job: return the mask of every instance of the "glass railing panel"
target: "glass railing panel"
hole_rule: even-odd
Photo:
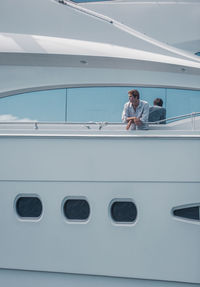
[[[167,89],[167,93],[166,97],[167,101],[166,107],[167,111],[167,116],[168,118],[191,113],[194,112],[199,112],[200,110],[200,91],[191,90],[171,89]]]
[[[92,121],[96,122],[98,121],[117,122],[121,122],[121,116],[124,104],[128,101],[128,91],[132,89],[136,89],[139,91],[141,99],[146,100],[152,106],[154,99],[158,97],[163,99],[164,105],[165,108],[166,98],[166,89],[162,88],[130,87],[97,87],[79,88],[75,88],[67,89],[67,122],[87,122]]]
[[[121,116],[124,105],[128,100],[128,91],[132,89],[138,89],[142,100],[146,100],[151,107],[155,98],[161,98],[163,101],[163,107],[165,107],[167,111],[167,118],[174,117],[195,112],[200,112],[200,91],[173,89],[131,86],[121,87],[113,87],[86,87],[48,90],[44,91],[37,91],[0,98],[0,121],[4,120],[11,121],[26,121],[49,122],[96,122],[121,122]]]
[[[132,88],[122,87],[92,87],[88,88],[77,88],[67,89],[67,122],[87,122],[92,121],[96,122],[98,121],[121,122],[121,117],[122,111],[124,104],[128,99],[127,91]]]
[[[65,115],[66,93],[66,89],[59,89],[55,90],[39,91],[27,93],[1,98],[0,99],[0,121],[4,120],[9,121],[41,121],[39,122],[48,121],[54,121],[58,122],[61,121],[65,121]]]
[[[163,106],[165,109],[166,105],[166,89],[164,88],[160,88],[142,87],[135,87],[139,92],[140,94],[140,98],[148,102],[150,106],[153,106],[153,103],[156,98],[161,98],[163,101]]]

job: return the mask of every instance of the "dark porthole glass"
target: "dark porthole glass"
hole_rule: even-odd
[[[41,216],[42,212],[42,205],[41,200],[37,197],[19,197],[16,202],[16,209],[17,213],[20,217],[31,218],[37,218]]]
[[[90,208],[88,202],[84,199],[68,199],[64,204],[63,211],[64,209],[64,213],[67,219],[72,220],[87,220],[89,216],[90,212]]]
[[[119,222],[127,223],[131,223],[135,221],[137,216],[137,209],[135,204],[131,201],[116,201],[112,203],[111,208],[111,216],[114,221]]]
[[[173,212],[174,216],[179,217],[185,219],[200,220],[199,206],[195,206],[191,207],[183,208],[179,209],[175,209]]]

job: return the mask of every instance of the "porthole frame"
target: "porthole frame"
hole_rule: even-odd
[[[80,196],[76,195],[78,196],[67,196],[63,198],[61,205],[61,212],[63,219],[64,217],[65,222],[67,222],[69,224],[86,224],[90,221],[92,210],[90,203],[87,197],[85,196]],[[67,218],[64,212],[64,206],[67,200],[83,200],[87,201],[87,202],[89,206],[89,214],[88,218],[84,220],[78,219],[71,219]]]
[[[108,212],[111,223],[115,226],[126,226],[128,227],[136,225],[138,221],[139,217],[138,207],[134,199],[133,201],[133,198],[129,198],[125,197],[127,198],[115,198],[111,200],[108,206]],[[134,221],[130,222],[124,222],[120,221],[118,222],[113,219],[112,215],[111,210],[113,203],[115,203],[116,202],[131,202],[135,205],[137,213],[136,215],[136,219]]]
[[[21,193],[19,194],[15,197],[13,205],[14,211],[17,216],[18,220],[22,221],[31,222],[36,222],[41,221],[41,220],[43,217],[44,212],[44,208],[42,200],[40,196],[40,195],[33,193],[28,194],[26,193]],[[20,216],[17,210],[17,201],[22,197],[35,197],[39,199],[41,203],[42,207],[41,215],[37,217],[24,217]]]

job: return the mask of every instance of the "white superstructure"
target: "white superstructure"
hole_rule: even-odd
[[[199,266],[200,262],[200,185],[199,170],[200,126],[199,113],[192,113],[161,125],[150,125],[148,131],[125,131],[125,124],[101,122],[63,123],[30,121],[16,122],[0,122],[0,156],[1,160],[0,175],[0,230],[0,286],[11,286],[14,281],[16,286],[67,286],[133,286],[192,286],[200,284]],[[195,55],[200,39],[200,1],[111,1],[74,4],[70,1],[38,0],[7,1],[0,2],[0,100],[22,93],[63,88],[67,88],[133,86],[181,89],[198,92],[200,88],[200,58]]]

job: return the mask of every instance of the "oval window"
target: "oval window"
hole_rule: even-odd
[[[90,208],[88,202],[84,199],[67,199],[65,203],[63,208],[64,214],[68,220],[87,220],[89,216],[90,212]]]
[[[23,197],[19,197],[16,202],[16,209],[17,213],[20,217],[31,218],[37,218],[41,216],[42,212],[42,205],[41,201],[38,197],[22,196]]]
[[[116,222],[127,223],[132,223],[136,220],[137,214],[137,209],[135,204],[131,201],[116,201],[112,203],[111,208],[111,215],[112,219]]]

